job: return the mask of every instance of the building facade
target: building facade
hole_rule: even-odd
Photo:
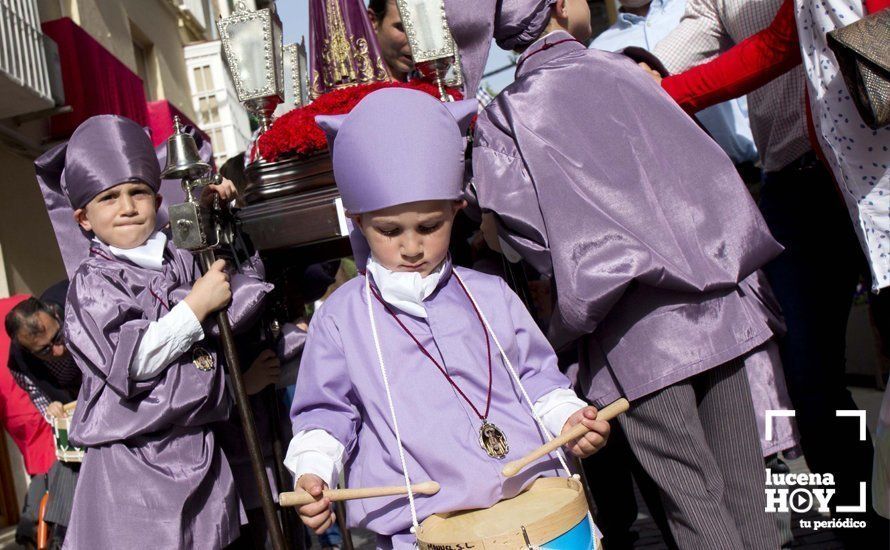
[[[231,77],[225,66],[222,53],[222,45],[219,39],[185,46],[184,52],[192,98],[192,105],[197,117],[196,121],[204,132],[210,137],[217,168],[229,158],[247,149],[251,136],[251,125],[249,116],[243,105],[239,103]]]

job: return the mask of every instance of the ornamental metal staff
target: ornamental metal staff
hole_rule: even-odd
[[[211,208],[205,206],[195,199],[193,192],[195,188],[220,181],[220,175],[212,173],[211,166],[201,160],[193,137],[183,130],[178,116],[174,118],[174,134],[167,140],[167,164],[161,175],[163,179],[181,179],[187,202],[171,206],[168,210],[173,241],[178,248],[192,252],[198,256],[202,271],[206,272],[216,259],[214,250],[225,243],[231,236],[231,228],[223,226],[217,216],[218,206]],[[230,379],[232,383],[251,462],[272,544],[275,550],[282,550],[286,548],[271,491],[255,426],[253,412],[248,399],[241,372],[240,363],[227,310],[222,308],[216,315],[223,350]]]

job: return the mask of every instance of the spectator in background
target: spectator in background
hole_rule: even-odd
[[[67,350],[62,336],[62,326],[68,282],[64,281],[50,287],[39,299],[31,297],[17,305],[5,318],[6,333],[13,340],[10,348],[9,367],[15,380],[29,395],[35,405],[45,417],[64,416],[62,405],[75,400],[80,386],[80,372]]]
[[[46,490],[46,475],[56,459],[51,427],[44,419],[27,394],[15,381],[5,363],[0,368],[0,425],[10,436],[22,454],[25,469],[31,480],[25,499],[16,533],[16,543],[23,546],[36,544],[36,533],[39,504]],[[24,294],[0,300],[0,316],[4,316],[16,305],[27,298]],[[4,334],[0,332],[0,358],[8,356],[11,340]]]
[[[408,80],[408,76],[414,69],[413,57],[395,0],[370,0],[368,7],[368,14],[376,35],[390,76],[395,80],[404,82]]]
[[[774,89],[788,71],[803,73],[798,67],[804,61],[807,100],[805,104],[802,73],[797,87],[786,90],[793,100],[788,106],[808,105],[815,153],[805,154],[766,178],[761,207],[772,234],[785,246],[785,252],[765,268],[787,321],[788,333],[783,342],[783,361],[801,435],[802,448],[812,471],[835,475],[838,503],[859,502],[859,483],[872,475],[873,450],[870,440],[861,441],[834,415],[836,410],[857,408],[844,382],[846,322],[862,267],[863,250],[870,266],[874,291],[890,285],[890,255],[886,253],[890,227],[890,180],[888,142],[890,127],[872,131],[861,120],[826,42],[826,34],[890,5],[889,0],[748,1],[689,0],[688,12],[680,27],[655,50],[664,63],[678,71],[689,68],[726,49],[718,58],[662,80],[662,86],[690,114],[719,101],[754,91],[766,84]],[[847,548],[888,547],[888,523],[873,512],[869,503],[867,512],[850,516],[869,523],[866,529],[837,529]],[[768,135],[782,139],[784,125],[777,117]],[[698,43],[707,50],[701,56],[686,53]],[[824,436],[827,430],[840,436],[829,441]],[[818,160],[816,152],[831,169],[829,173]],[[777,104],[785,96],[768,96]],[[775,115],[782,116],[782,110],[774,106]],[[796,124],[805,124],[803,113]]]
[[[636,46],[651,52],[679,24],[686,5],[686,0],[619,0],[621,5],[616,22],[592,41],[590,47],[603,50],[617,52],[627,47]],[[728,101],[701,111],[695,115],[708,132],[733,161],[737,165],[756,161],[758,157],[749,123],[747,101],[744,97]]]
[[[26,392],[35,406],[50,424],[53,417],[66,416],[63,405],[76,400],[81,384],[81,373],[67,349],[62,335],[65,301],[68,285],[67,280],[48,288],[40,298],[28,298],[16,305],[5,317],[5,330],[11,341],[8,366],[14,380]],[[56,462],[49,471],[48,484],[50,495],[44,519],[53,525],[52,540],[60,546],[69,522],[74,491],[79,469],[79,463]]]

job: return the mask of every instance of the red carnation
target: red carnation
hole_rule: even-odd
[[[291,156],[302,158],[323,151],[328,147],[323,130],[315,123],[315,116],[320,114],[329,115],[344,114],[349,112],[367,95],[379,89],[390,87],[401,87],[419,90],[438,98],[438,87],[432,83],[416,80],[408,83],[394,82],[378,82],[334,90],[323,95],[309,105],[292,110],[276,120],[269,129],[259,138],[258,145],[261,156],[268,161],[272,161]],[[456,100],[464,99],[460,92],[449,90],[449,94]]]

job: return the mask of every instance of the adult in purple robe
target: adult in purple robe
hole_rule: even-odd
[[[662,391],[705,393],[700,381],[723,376],[772,339],[766,287],[761,286],[755,271],[780,252],[728,157],[626,57],[587,49],[566,31],[556,31],[536,40],[518,59],[515,82],[502,91],[478,119],[473,157],[474,185],[470,188],[481,208],[496,215],[500,237],[541,273],[554,276],[557,298],[548,334],[556,349],[583,338],[587,361],[579,371],[579,384],[595,406],[626,396],[639,415]],[[681,544],[708,532],[711,541],[739,535],[730,523],[707,520],[692,527],[676,514],[672,530]],[[735,417],[748,417],[739,438],[755,437],[752,407],[740,395],[750,391],[747,381],[736,381],[732,391]],[[631,444],[650,474],[663,477],[670,452],[655,444],[646,456],[639,442]],[[686,510],[682,495],[662,487],[669,508]],[[763,523],[758,529],[738,522],[739,532],[750,538],[770,528]],[[718,462],[702,461],[702,472],[731,466],[724,454]],[[757,471],[747,449],[738,459],[752,475]],[[746,509],[751,510],[756,490],[746,485]],[[725,501],[733,510],[738,491]],[[712,435],[704,425],[705,440]]]

